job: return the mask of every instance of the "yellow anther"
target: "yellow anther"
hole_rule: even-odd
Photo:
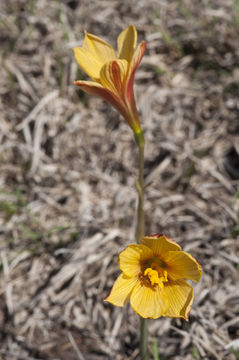
[[[149,279],[152,285],[158,284],[161,289],[163,289],[164,285],[163,283],[168,281],[167,276],[167,271],[162,271],[162,270],[158,265],[158,264],[153,263],[150,268],[147,268],[144,272],[144,276],[148,276]],[[163,275],[164,276],[159,276],[159,275]]]
[[[151,268],[147,268],[144,272],[144,274],[146,277],[151,270],[153,270]]]

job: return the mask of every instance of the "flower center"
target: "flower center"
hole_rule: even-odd
[[[153,262],[150,267],[146,268],[144,272],[144,276],[148,277],[149,280],[152,286],[153,285],[158,284],[158,285],[162,290],[164,286],[164,282],[166,282],[168,281],[167,276],[167,271],[162,269],[157,263]]]

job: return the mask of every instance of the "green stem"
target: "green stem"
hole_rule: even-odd
[[[148,340],[147,322],[147,320],[143,318],[140,318],[140,352],[141,360],[149,360],[148,351],[148,346],[147,348]]]
[[[144,160],[144,145],[140,145],[142,146],[138,146],[139,150],[139,176],[137,184],[138,194],[138,200],[137,219],[136,238],[138,243],[140,243],[141,239],[144,237],[145,233],[145,229],[144,208],[144,187],[143,180]]]
[[[139,176],[137,184],[138,194],[138,200],[137,219],[136,238],[138,243],[140,243],[145,234],[145,230],[144,207],[144,186],[143,181],[144,159],[144,141],[142,142],[137,142],[139,151]],[[146,319],[140,317],[140,354],[141,360],[149,360],[148,352],[148,348],[147,343],[148,343],[147,330],[147,324]]]

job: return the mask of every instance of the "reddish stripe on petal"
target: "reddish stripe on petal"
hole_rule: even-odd
[[[136,50],[133,57],[131,62],[130,65],[127,83],[126,85],[126,89],[125,93],[126,101],[130,103],[135,100],[134,99],[133,89],[135,74],[136,70],[141,61],[146,49],[146,42],[144,41],[142,41]]]
[[[100,82],[103,87],[110,90],[116,94],[117,96],[121,97],[123,102],[123,89],[128,69],[128,62],[125,60],[114,60],[104,64],[100,72]]]
[[[98,96],[102,98],[108,102],[118,111],[126,118],[127,116],[127,110],[119,97],[112,91],[103,87],[103,86],[97,83],[88,81],[74,81],[74,84],[87,93],[90,94]]]
[[[110,74],[112,81],[114,84],[116,89],[119,94],[122,92],[123,79],[121,70],[119,64],[115,61],[113,61],[110,68]]]

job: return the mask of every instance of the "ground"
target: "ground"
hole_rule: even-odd
[[[135,187],[138,156],[132,133],[122,117],[100,99],[86,95],[73,86],[73,80],[88,78],[77,66],[73,56],[72,47],[83,44],[84,30],[102,37],[115,46],[117,35],[130,24],[137,26],[139,41],[146,39],[147,50],[136,76],[135,89],[140,117],[146,140],[145,179],[146,186],[145,205],[147,234],[166,233],[199,260],[203,269],[202,279],[194,288],[195,298],[189,321],[161,318],[149,322],[151,348],[158,346],[160,360],[183,360],[200,359],[235,360],[239,359],[239,296],[238,281],[239,259],[239,50],[238,43],[239,21],[239,4],[237,0],[179,0],[85,1],[9,0],[0,2],[0,95],[0,308],[0,360],[68,360],[72,359],[89,360],[139,360],[139,319],[129,306],[118,309],[103,301],[119,272],[117,261],[119,252],[128,244],[134,241],[137,194]]]

